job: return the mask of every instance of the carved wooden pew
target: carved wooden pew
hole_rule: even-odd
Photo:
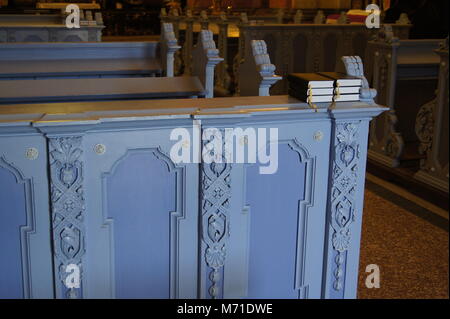
[[[65,24],[66,14],[60,14],[36,15],[29,14],[17,15],[0,15],[0,43],[5,42],[96,42],[100,42],[102,37],[102,29],[104,28],[102,16],[100,12],[95,12],[95,18],[90,10],[85,11],[80,10],[80,28],[67,28]]]
[[[41,75],[39,80],[20,80],[0,81],[0,103],[4,104],[11,103],[40,102],[76,101],[113,100],[140,99],[149,99],[203,97],[210,98],[214,96],[214,67],[222,60],[218,55],[211,31],[202,30],[199,35],[198,41],[193,54],[194,59],[192,76],[169,77],[136,77],[116,76],[93,78],[42,79]],[[173,51],[179,49],[170,24],[166,24],[164,41],[168,43],[168,47],[174,49],[167,53],[167,59],[172,62],[167,64],[169,68],[173,68]]]
[[[133,77],[142,77],[161,76],[165,74],[169,76],[173,75],[173,52],[179,49],[170,26],[169,24],[163,30],[161,42],[109,42],[87,43],[10,43],[0,44],[0,80],[26,79],[71,78]]]
[[[439,64],[439,58],[434,51],[439,48],[440,40],[401,40],[394,36],[391,28],[387,27],[382,30],[376,40],[369,42],[367,51],[370,56],[368,59],[372,61],[369,65],[374,67],[368,69],[367,78],[378,92],[377,102],[390,108],[388,112],[372,123],[369,155],[370,159],[391,167],[398,167],[402,160],[409,161],[418,160],[420,157],[417,151],[418,147],[418,142],[413,125],[419,108],[434,97],[434,93],[437,83]]]
[[[34,43],[0,44],[0,79],[5,80],[32,78],[86,78],[148,76],[162,76],[163,68],[158,55],[159,42],[100,42],[98,43]]]
[[[8,238],[0,241],[2,251],[0,298],[88,298],[261,299],[342,299],[357,298],[357,289],[368,129],[370,120],[385,109],[373,103],[340,103],[331,109],[329,104],[322,105],[315,111],[306,104],[287,96],[208,99],[92,102],[14,105],[0,109],[0,234]],[[247,132],[235,137],[238,145],[255,145],[258,139],[258,149],[270,145],[270,153],[278,156],[269,163],[278,167],[269,174],[261,174],[259,170],[269,167],[261,158],[256,164],[247,159],[242,163],[211,161],[196,156],[212,154],[207,139],[223,145],[225,132],[230,128],[241,128]],[[69,270],[79,274],[80,286],[67,285]],[[185,162],[176,158],[178,146],[191,154]],[[257,140],[251,137],[252,130],[259,133]]]
[[[367,40],[377,32],[372,29],[367,29],[365,25],[341,24],[334,25],[328,24],[303,24],[297,25],[293,24],[279,25],[251,25],[244,23],[240,25],[240,40],[239,51],[235,63],[243,63],[243,57],[248,55],[251,50],[251,40],[265,40],[272,62],[276,67],[281,76],[285,76],[290,73],[303,72],[336,71],[337,63],[342,56],[351,55],[365,56]],[[393,25],[394,32],[401,38],[408,38],[410,25]],[[285,94],[287,90],[287,81],[283,80],[275,84],[272,90],[273,94]],[[237,65],[234,70],[239,70]],[[241,78],[238,73],[237,78]]]
[[[449,150],[448,146],[449,140],[449,104],[448,93],[449,55],[448,38],[436,52],[440,58],[439,80],[436,98],[421,107],[416,120],[416,132],[420,142],[420,153],[427,157],[420,162],[420,170],[415,176],[415,178],[425,183],[448,193],[449,191]]]

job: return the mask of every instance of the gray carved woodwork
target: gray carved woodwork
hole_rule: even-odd
[[[427,90],[426,85],[437,78],[439,60],[434,51],[439,45],[439,40],[401,40],[395,36],[391,26],[384,26],[375,39],[369,42],[366,60],[370,61],[368,70],[365,72],[369,81],[378,93],[377,102],[390,108],[390,111],[383,114],[372,122],[371,126],[369,158],[389,167],[397,167],[401,164],[401,160],[407,145],[411,144],[410,133],[404,127],[410,127],[408,117],[416,115],[420,105],[414,105],[418,102],[413,100],[402,108],[400,108],[398,96],[402,85],[409,88],[405,94],[415,96],[416,101],[422,99],[428,95],[433,95],[432,90]],[[415,85],[416,89],[410,90]],[[399,129],[401,123],[403,128]]]
[[[226,163],[225,154],[220,154],[220,158],[215,157],[211,163],[201,163],[201,170],[200,180],[201,190],[200,196],[201,204],[201,223],[202,253],[209,268],[206,272],[210,282],[205,284],[208,288],[208,293],[210,298],[215,299],[219,297],[223,286],[221,279],[227,253],[226,242],[229,235],[229,228],[230,220],[229,216],[231,193],[231,177],[232,163]],[[225,136],[224,130],[218,130],[212,133],[211,142],[215,139],[222,140],[221,136]],[[209,152],[207,143],[204,143],[202,153]]]
[[[336,117],[333,121],[333,136],[330,157],[330,183],[328,207],[328,233],[327,244],[328,256],[327,261],[328,265],[325,280],[326,288],[324,292],[324,297],[333,299],[346,298],[353,298],[344,291],[351,287],[357,288],[357,280],[349,280],[345,274],[350,269],[358,270],[359,264],[350,258],[353,254],[359,254],[355,247],[361,235],[363,203],[361,199],[362,194],[360,189],[364,187],[364,173],[366,169],[366,162],[365,157],[367,146],[367,138],[361,138],[368,133],[368,122],[356,119]]]
[[[330,206],[329,210],[331,215],[330,224],[333,231],[332,241],[333,247],[337,254],[335,258],[335,267],[333,288],[337,291],[343,290],[343,274],[346,272],[342,269],[345,262],[345,255],[349,248],[351,236],[351,226],[355,219],[355,214],[360,212],[355,211],[355,203],[357,184],[357,179],[360,172],[359,162],[360,158],[360,146],[358,143],[359,123],[337,122],[336,126],[333,157],[333,173]]]
[[[81,287],[67,288],[66,282],[69,271],[67,271],[69,265],[76,265],[80,271],[80,281],[82,285],[82,258],[85,252],[84,223],[83,224],[85,206],[84,201],[83,178],[83,165],[82,136],[74,137],[49,137],[51,196],[51,209],[54,255],[55,280],[57,289],[56,294],[58,298],[82,298]]]
[[[448,68],[449,59],[448,50],[448,38],[436,52],[440,57],[440,61],[439,80],[436,98],[422,107],[417,115],[416,124],[416,132],[421,142],[419,152],[426,157],[420,163],[420,170],[415,176],[415,178],[425,183],[448,193],[449,191],[449,156],[448,152],[449,132],[449,107],[448,84],[449,69]]]

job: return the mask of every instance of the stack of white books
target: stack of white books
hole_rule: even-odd
[[[333,102],[343,102],[360,101],[360,90],[362,86],[362,80],[359,78],[346,75],[346,74],[334,72],[321,72],[319,74],[334,81],[334,93]]]

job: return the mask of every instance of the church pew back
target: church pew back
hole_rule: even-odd
[[[31,78],[72,77],[133,76],[159,76],[163,71],[159,51],[159,42],[110,42],[88,43],[12,43],[0,44],[0,80]]]

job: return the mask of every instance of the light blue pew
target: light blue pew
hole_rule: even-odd
[[[97,102],[16,105],[0,109],[0,248],[2,254],[0,266],[0,298],[339,298],[356,298],[368,130],[370,120],[386,109],[372,103],[341,103],[332,108],[325,104],[316,111],[298,100],[285,96],[242,98]],[[267,133],[259,145],[271,145],[275,137],[267,132],[271,128],[278,129],[278,170],[273,175],[260,175],[261,164],[174,163],[169,156],[175,142],[169,138],[174,128],[184,128],[192,135],[200,129],[216,128],[220,131],[234,127],[264,129]],[[66,267],[71,264],[80,266],[80,288],[67,285]],[[202,148],[201,142],[194,137],[186,149]],[[235,139],[251,144],[251,137]]]

